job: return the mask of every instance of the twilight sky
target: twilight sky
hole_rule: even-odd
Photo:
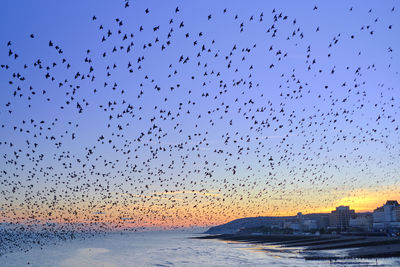
[[[320,1],[253,1],[251,5],[238,1],[130,1],[127,8],[124,1],[7,1],[0,2],[0,183],[0,220],[23,223],[64,222],[102,222],[109,226],[183,226],[216,224],[247,216],[292,215],[297,213],[326,212],[341,204],[349,205],[359,211],[372,210],[388,199],[399,199],[400,132],[399,52],[400,46],[399,8],[394,1],[337,1],[333,4]]]

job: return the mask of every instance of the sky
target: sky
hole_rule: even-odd
[[[239,1],[129,1],[126,7],[126,1],[6,1],[0,3],[0,218],[4,222],[33,223],[103,223],[110,227],[170,227],[216,225],[241,217],[292,215],[298,213],[329,212],[339,205],[348,205],[357,211],[371,211],[389,199],[399,199],[399,107],[399,8],[395,1],[336,1],[332,3],[320,1],[254,1],[250,4]]]

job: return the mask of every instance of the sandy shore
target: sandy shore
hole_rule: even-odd
[[[194,238],[201,239],[215,239],[229,241],[243,242],[257,244],[275,245],[279,249],[283,250],[292,248],[301,249],[301,254],[308,260],[334,260],[350,258],[372,258],[395,257],[400,257],[400,238],[395,238],[383,236],[352,236],[330,235],[311,236],[297,235],[247,235],[224,234],[220,235],[208,235]],[[330,251],[334,253],[322,253]]]

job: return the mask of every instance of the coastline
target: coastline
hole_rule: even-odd
[[[216,235],[208,235],[191,238],[198,239],[214,239],[224,241],[242,242],[252,244],[273,245],[275,250],[283,252],[288,249],[297,249],[305,260],[328,260],[357,259],[383,258],[394,257],[400,257],[400,238],[381,236],[353,236],[331,235],[310,236],[304,235],[287,235],[283,234],[267,235],[235,234],[218,234]]]

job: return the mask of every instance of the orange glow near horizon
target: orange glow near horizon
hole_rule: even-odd
[[[71,214],[61,205],[57,207],[32,210],[22,208],[12,213],[5,210],[0,211],[0,221],[19,221],[55,222],[60,224],[77,223],[98,223],[108,225],[115,228],[135,228],[144,227],[148,228],[157,227],[166,228],[200,226],[209,226],[221,224],[243,217],[272,216],[292,216],[300,212],[304,214],[311,213],[329,213],[338,206],[342,205],[349,206],[357,212],[373,211],[377,207],[381,206],[388,200],[399,200],[399,192],[394,189],[381,188],[374,191],[361,189],[334,195],[336,199],[330,199],[324,202],[313,199],[311,193],[303,194],[303,198],[300,202],[293,194],[293,199],[285,198],[273,198],[245,199],[241,200],[231,197],[221,202],[219,193],[215,193],[192,191],[181,191],[139,196],[135,195],[125,196],[129,199],[146,199],[147,202],[136,204],[121,205],[119,201],[115,201],[116,204],[102,205],[102,210],[86,203],[80,203],[70,208],[80,211],[76,214]],[[190,198],[197,194],[197,202]],[[317,201],[311,207],[312,200]],[[50,210],[52,215],[48,216]]]
[[[363,212],[372,211],[378,207],[385,204],[387,200],[397,200],[400,198],[400,194],[398,190],[394,190],[386,189],[373,191],[369,190],[364,190],[360,189],[354,191],[348,196],[341,199],[337,202],[337,206],[343,205],[345,206],[349,206],[357,212]]]

